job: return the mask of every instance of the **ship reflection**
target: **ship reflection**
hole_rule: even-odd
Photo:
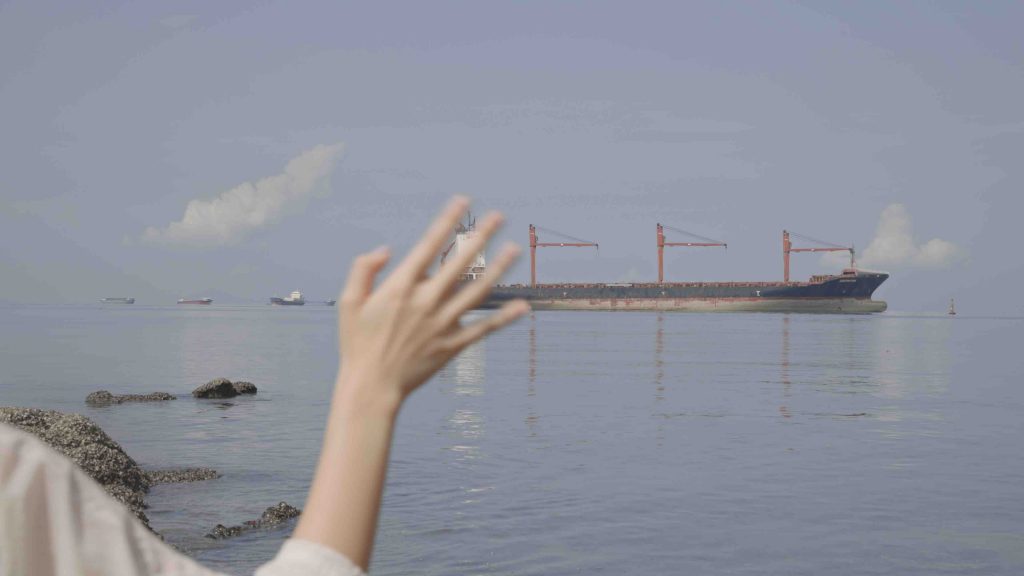
[[[453,376],[455,384],[454,392],[459,395],[477,396],[483,394],[484,366],[485,341],[481,341],[465,349],[453,360],[454,370]]]
[[[455,443],[448,448],[456,455],[456,462],[466,463],[481,458],[481,452],[477,442],[486,433],[485,420],[473,401],[474,397],[482,396],[484,392],[485,354],[485,342],[478,342],[461,352],[452,362],[453,370],[452,374],[454,383],[452,391],[457,398],[464,398],[463,402],[457,400],[454,412],[448,419],[448,428],[456,435]]]
[[[655,340],[655,374],[654,378],[655,382],[655,400],[659,402],[664,401],[664,396],[665,388],[663,380],[665,375],[663,354],[664,350],[664,313],[659,312],[657,318]]]
[[[780,363],[781,375],[781,380],[783,387],[783,397],[789,400],[791,393],[790,360],[790,316],[787,314],[782,316],[781,355]],[[779,406],[779,413],[785,419],[791,418],[791,413],[786,400],[784,404]]]
[[[655,402],[654,413],[657,414],[661,411],[658,405],[664,402],[665,398],[665,387],[664,383],[665,373],[664,350],[664,312],[658,312],[656,319],[655,341],[654,352],[654,383],[655,391],[654,398]],[[659,448],[663,446],[665,435],[665,418],[657,418],[656,433],[656,441]]]
[[[531,313],[529,317],[528,346],[528,372],[527,395],[528,399],[527,408],[527,414],[525,418],[529,436],[532,437],[537,437],[537,426],[539,417],[536,411],[535,399],[536,393],[537,361],[536,320],[535,314]]]

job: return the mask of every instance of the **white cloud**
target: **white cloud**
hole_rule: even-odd
[[[858,256],[858,267],[891,269],[898,268],[948,268],[963,256],[963,251],[951,242],[936,237],[922,244],[918,244],[913,236],[912,223],[908,210],[903,204],[895,203],[886,207],[881,214],[875,235],[867,247]],[[834,265],[837,261],[833,254],[824,260],[827,264]]]
[[[273,224],[286,214],[302,210],[310,197],[327,192],[330,176],[342,154],[343,144],[321,145],[304,152],[287,163],[283,173],[261,179],[255,182],[245,182],[211,199],[194,199],[188,202],[183,217],[163,228],[148,227],[142,235],[142,241],[158,244],[200,246],[228,245],[237,243],[255,231]]]

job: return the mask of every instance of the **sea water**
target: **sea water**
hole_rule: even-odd
[[[885,314],[869,316],[567,312],[538,312],[464,352],[410,399],[400,415],[373,564],[375,574],[930,574],[1024,574],[1024,353],[1024,319]],[[217,481],[155,486],[148,496],[150,523],[169,541],[212,568],[243,575],[271,558],[294,525],[215,542],[203,537],[215,524],[237,525],[282,500],[301,508],[314,466],[337,364],[335,309],[324,307],[127,306],[0,307],[0,404],[79,412],[96,421],[145,468],[206,466],[224,474]],[[259,395],[225,400],[195,400],[188,392],[215,376],[253,381]],[[83,398],[99,388],[118,393],[172,392],[176,401],[89,408]]]

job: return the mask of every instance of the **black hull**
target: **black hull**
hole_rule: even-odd
[[[523,298],[530,302],[534,309],[589,310],[632,310],[711,311],[744,311],[847,313],[871,313],[885,311],[886,302],[871,300],[873,292],[888,278],[888,274],[862,271],[846,271],[843,275],[819,277],[809,282],[654,283],[610,284],[546,284],[533,287],[522,285],[499,285],[494,288],[485,307],[496,307],[508,300]]]

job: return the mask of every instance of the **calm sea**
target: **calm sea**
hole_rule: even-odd
[[[401,415],[373,569],[376,574],[929,574],[1023,574],[1024,561],[1024,319],[885,315],[862,317],[749,314],[542,312],[468,350],[410,400]],[[216,524],[239,524],[281,500],[303,506],[336,367],[335,311],[325,307],[152,307],[134,306],[0,307],[0,404],[77,411],[95,420],[145,467],[209,466],[225,474],[216,481],[155,487],[149,497],[151,524],[169,540],[211,567],[243,575],[270,558],[292,527],[215,542],[202,536]],[[253,381],[260,389],[256,398],[198,402],[189,396],[191,388],[219,376]],[[98,388],[120,393],[171,392],[180,396],[175,402],[90,408],[82,400]]]

